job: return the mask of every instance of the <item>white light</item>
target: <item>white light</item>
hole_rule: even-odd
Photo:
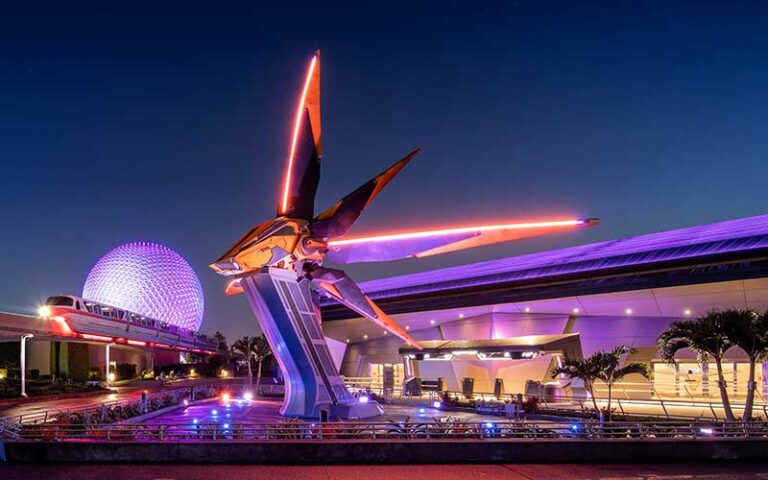
[[[691,314],[691,310],[690,309],[686,309],[685,311],[684,309],[684,315],[689,316]]]
[[[443,358],[446,360],[451,360],[453,357],[453,355],[449,353],[447,353],[443,355]]]
[[[410,330],[410,326],[405,326],[405,330]]]
[[[625,314],[630,315],[634,312],[633,311],[631,308],[628,308],[625,310]]]
[[[503,355],[506,358],[510,358],[511,356],[510,352],[504,352]]]
[[[527,313],[531,311],[530,307],[525,307],[524,309],[524,313],[525,312]]]
[[[572,312],[575,314],[578,314],[580,312],[579,308],[573,308]]]
[[[362,404],[366,404],[369,402],[369,398],[366,396],[360,396],[358,400],[360,401],[358,402]]]
[[[115,381],[116,377],[115,373],[111,372],[108,374],[108,378],[110,382],[111,382]]]
[[[230,424],[227,423],[223,424],[223,428],[226,429],[230,428],[229,427],[229,425]]]
[[[450,352],[454,355],[475,355],[478,353],[477,350],[458,350],[456,351],[455,351]]]
[[[425,353],[423,358],[426,359],[432,358],[431,357],[431,355],[429,353]]]
[[[213,416],[217,416],[218,415],[218,411],[217,410],[213,410],[212,413]]]
[[[198,424],[198,419],[196,418],[194,419],[193,420],[193,424]]]
[[[431,319],[430,322],[431,325],[434,325],[435,324],[435,320],[433,319]]]
[[[436,401],[433,403],[433,407],[436,409],[440,409],[442,405],[440,401]]]
[[[183,403],[185,407],[189,405],[189,401],[188,399],[184,399],[183,402]]]
[[[464,317],[464,314],[462,313],[460,313],[458,317],[461,319],[465,318]]]
[[[350,343],[350,339],[346,339],[346,343]]]
[[[389,334],[388,333],[388,331],[384,330],[383,333],[385,335]]]
[[[363,337],[364,339],[368,339],[368,335],[366,334],[364,334]]]
[[[485,424],[486,428],[490,428],[488,429],[494,428],[494,424],[490,422],[488,422]]]
[[[701,427],[700,432],[704,434],[711,435],[715,432],[714,431],[712,428],[702,428]]]
[[[253,393],[249,391],[248,391],[243,394],[243,396],[244,400],[249,401],[251,401],[253,398]]]
[[[536,357],[537,353],[538,352],[532,351],[526,351],[527,352],[523,352],[521,355],[522,358],[532,358]]]
[[[47,317],[51,315],[51,308],[48,306],[42,306],[38,308],[38,315],[42,317]]]

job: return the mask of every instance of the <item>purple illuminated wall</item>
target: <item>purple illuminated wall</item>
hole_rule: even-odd
[[[112,250],[102,257],[91,270],[83,288],[83,298],[125,309],[170,324],[197,331],[202,323],[204,307],[203,292],[198,278],[186,260],[169,248],[155,243],[147,242],[135,242],[122,245]]]

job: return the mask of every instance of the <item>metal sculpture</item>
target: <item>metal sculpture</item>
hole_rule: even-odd
[[[225,292],[230,295],[245,292],[260,325],[272,347],[286,380],[286,396],[280,413],[293,416],[318,417],[323,410],[342,418],[365,418],[382,413],[377,403],[357,400],[347,390],[333,362],[321,328],[319,311],[311,286],[323,292],[417,348],[418,343],[371,300],[345,272],[323,266],[324,259],[336,264],[391,260],[413,256],[420,257],[570,229],[595,225],[596,219],[567,219],[550,221],[473,226],[357,237],[345,237],[353,224],[384,188],[411,160],[420,150],[415,150],[316,216],[314,203],[319,177],[322,154],[322,136],[320,114],[320,58],[318,50],[312,57],[297,108],[291,145],[276,217],[251,228],[211,266],[219,274],[233,277]]]

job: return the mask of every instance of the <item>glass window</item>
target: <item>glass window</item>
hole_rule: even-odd
[[[46,302],[46,305],[55,306],[73,306],[74,302],[72,298],[63,296],[55,296],[53,297],[49,297]]]

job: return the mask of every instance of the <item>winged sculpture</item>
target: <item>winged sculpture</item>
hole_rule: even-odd
[[[596,225],[598,220],[591,218],[570,218],[533,222],[467,226],[396,233],[355,236],[349,235],[351,227],[390,181],[417,155],[419,149],[414,150],[322,212],[316,214],[314,205],[323,153],[320,102],[320,53],[316,51],[310,62],[298,102],[290,147],[276,217],[252,227],[217,260],[210,265],[219,274],[233,277],[225,292],[231,295],[243,292],[241,280],[250,274],[268,268],[285,269],[309,280],[318,289],[417,348],[419,343],[376,305],[344,271],[324,266],[325,261],[335,264],[386,261],[411,257],[423,257],[490,244]]]

